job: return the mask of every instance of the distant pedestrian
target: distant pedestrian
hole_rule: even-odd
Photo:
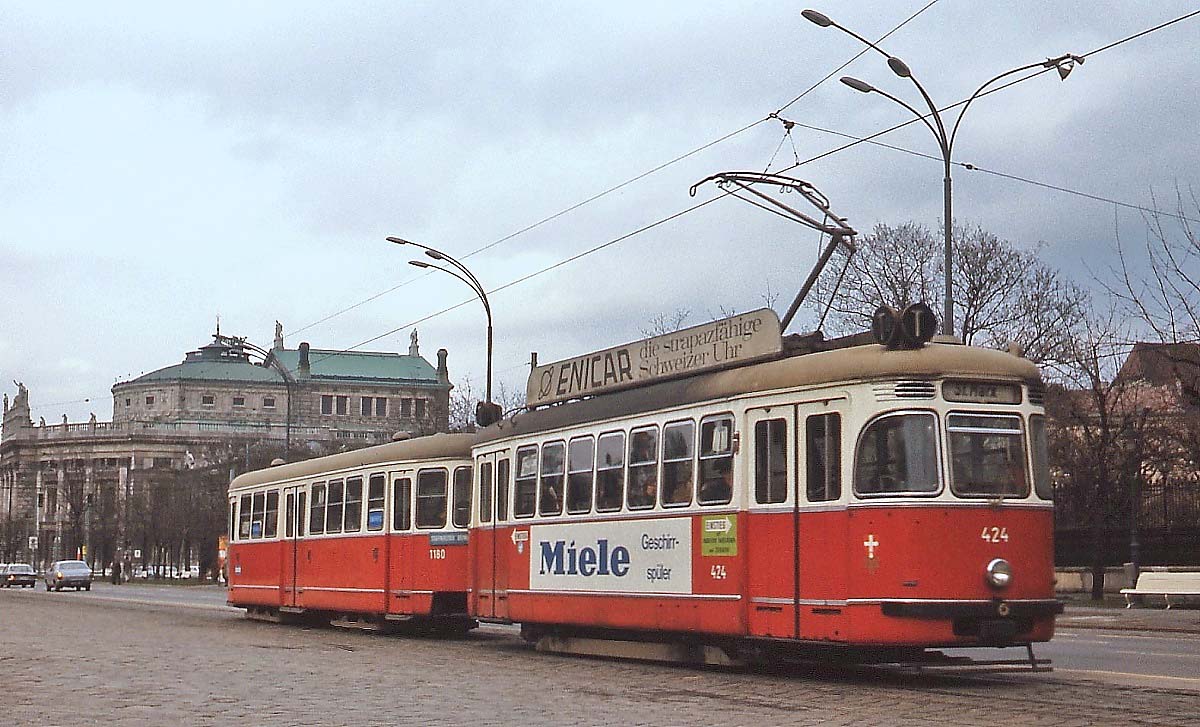
[[[121,582],[121,562],[118,560],[114,560],[112,566],[111,581],[113,585],[119,585]]]

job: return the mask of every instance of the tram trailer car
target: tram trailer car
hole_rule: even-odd
[[[275,621],[328,621],[380,630],[404,622],[445,632],[465,632],[478,623],[467,615],[467,547],[471,484],[470,434],[437,434],[254,471],[236,477],[229,486],[228,604],[246,609],[249,617]]]
[[[1053,504],[1047,465],[1043,383],[1034,364],[1011,353],[937,342],[906,351],[873,344],[779,358],[529,411],[482,431],[474,445],[477,496],[471,535],[471,612],[482,619],[519,622],[530,641],[589,637],[716,644],[737,659],[818,651],[898,661],[927,648],[1028,645],[1051,639],[1060,605],[1053,588]]]

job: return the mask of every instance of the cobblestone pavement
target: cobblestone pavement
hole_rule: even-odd
[[[1040,673],[992,680],[862,672],[708,670],[537,654],[520,643],[508,629],[483,629],[470,639],[454,641],[260,624],[223,611],[37,597],[30,593],[1,593],[0,598],[0,711],[16,725],[116,724],[121,725],[346,725],[507,724],[530,725],[841,725],[845,724],[934,725],[983,724],[989,725],[1200,724],[1195,693],[1163,689],[1139,689],[1064,680]]]

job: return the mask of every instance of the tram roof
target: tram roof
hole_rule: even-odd
[[[763,393],[797,387],[906,378],[922,379],[948,377],[1003,379],[1039,384],[1041,379],[1038,368],[1027,359],[1001,351],[957,344],[932,343],[914,350],[891,350],[877,343],[792,356],[611,393],[525,412],[480,431],[479,441],[489,441],[706,401],[718,401],[753,392]]]
[[[458,457],[469,458],[471,445],[476,435],[440,433],[433,435],[379,445],[298,462],[270,467],[245,473],[235,478],[229,486],[230,490],[251,487],[272,482],[315,476],[323,473],[369,466],[388,462]]]

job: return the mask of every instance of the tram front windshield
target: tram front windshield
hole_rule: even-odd
[[[957,495],[967,497],[1025,497],[1029,492],[1025,438],[1020,417],[1015,415],[949,414],[947,421],[951,462],[951,489]]]
[[[900,494],[935,494],[939,488],[936,435],[936,417],[931,413],[922,412],[883,416],[868,425],[861,438],[856,459],[855,476],[855,489],[858,494],[867,495]]]

